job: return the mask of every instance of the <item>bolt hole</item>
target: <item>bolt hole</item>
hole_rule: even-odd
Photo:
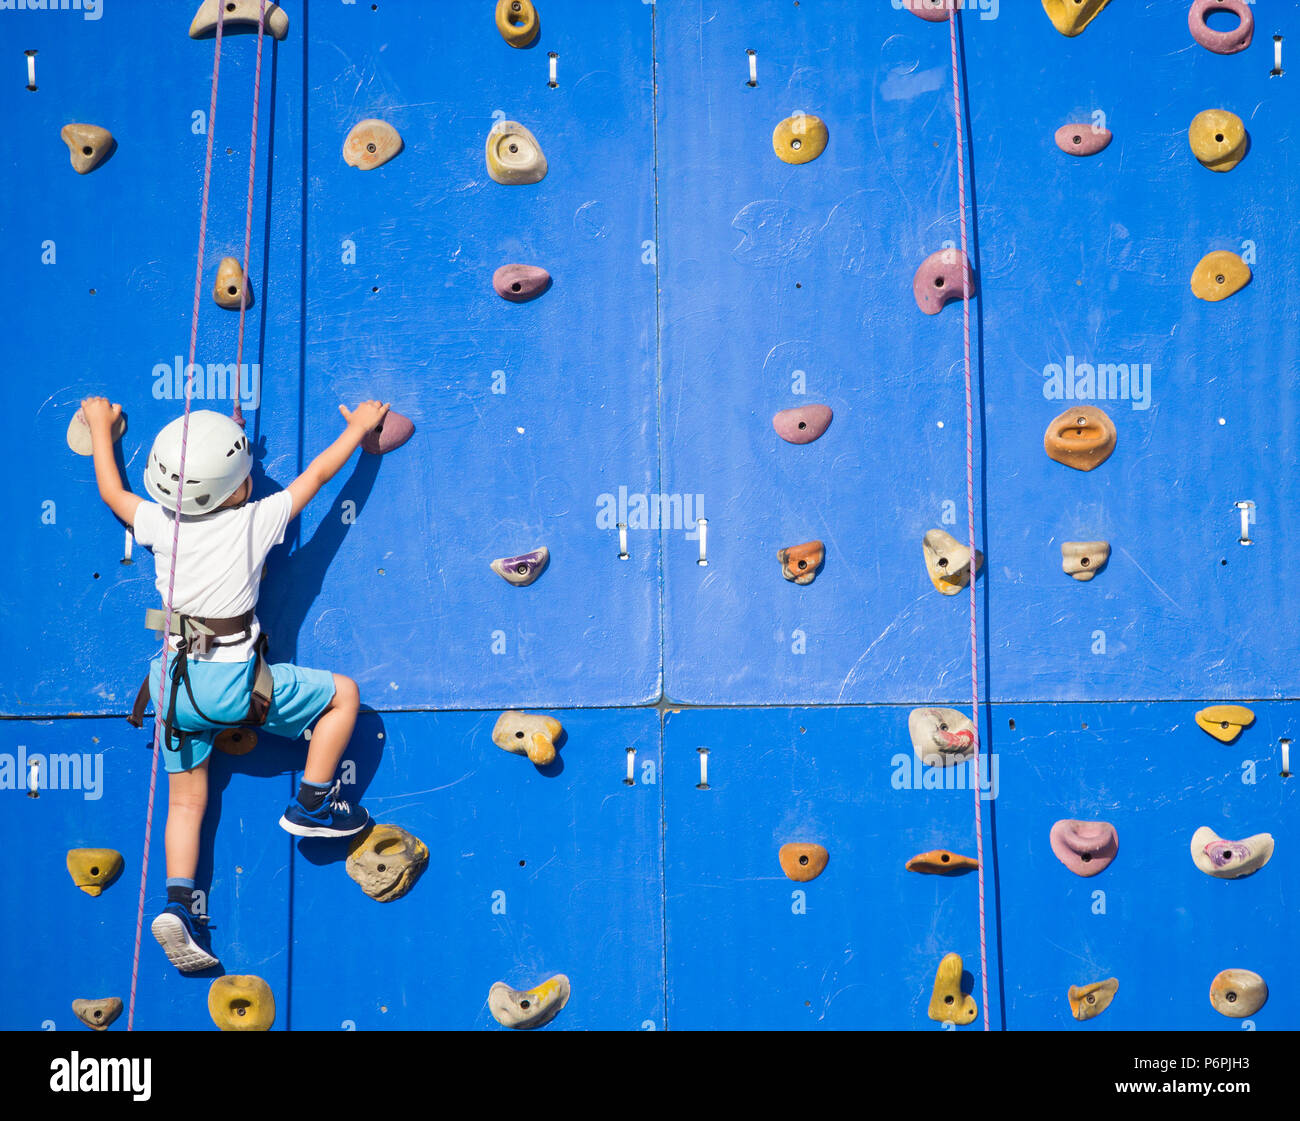
[[[521,1009],[526,1010],[530,1008],[530,1001],[526,1000],[521,1000],[520,1005]]]
[[[526,861],[521,859],[519,862],[519,866],[523,868],[526,864]]]
[[[386,865],[382,863],[377,865],[377,871],[382,873],[386,871]]]
[[[1092,858],[1092,854],[1085,853],[1080,856],[1081,861],[1085,863],[1089,863]]]
[[[943,288],[945,285],[945,278],[940,276],[935,278],[934,283],[935,288]]]
[[[1072,139],[1074,144],[1077,145],[1081,144],[1083,138],[1079,135],[1075,135]]]
[[[240,1006],[235,1009],[236,1015],[241,1016],[241,1017],[246,1015],[246,1007]],[[233,5],[230,6],[233,8]]]
[[[378,286],[372,286],[372,290],[371,288],[372,293],[376,293],[380,290]]]
[[[96,1009],[93,1013],[94,1018],[97,1020],[101,1019],[103,1015],[103,1010]]]
[[[798,569],[803,570],[807,568],[807,561],[803,560],[798,561]]]
[[[516,566],[516,573],[520,575],[525,575],[528,571],[528,567],[526,563],[521,563]]]
[[[799,857],[799,863],[801,866],[805,866],[809,863],[809,859],[806,854]]]
[[[92,288],[90,289],[89,290],[89,294],[93,295],[97,294],[96,289]]]
[[[1223,284],[1225,281],[1225,276],[1222,274],[1217,274],[1215,280],[1217,284]]]
[[[798,429],[802,431],[807,428],[807,423],[801,420],[798,424]]]
[[[795,150],[799,150],[802,146],[802,141],[796,137],[791,140],[791,148]]]
[[[1220,562],[1221,567],[1222,566],[1226,566],[1228,562],[1227,562],[1226,558],[1222,558]]]
[[[93,876],[98,876],[100,871],[98,867],[92,867],[90,870],[90,874]]]
[[[366,151],[372,154],[377,151],[377,145],[373,142],[369,142],[366,146]]]
[[[511,291],[518,292],[522,290],[522,284],[517,281],[511,284]]]
[[[941,863],[948,863],[950,860],[950,856],[948,853],[944,853],[940,859]]]
[[[1080,558],[1080,563],[1081,567],[1088,567],[1090,563],[1090,560],[1087,556]]]
[[[1095,1004],[1096,1000],[1095,994],[1087,994],[1086,1000],[1088,1004]]]
[[[1229,1003],[1235,1003],[1237,999],[1237,995],[1234,991],[1229,991],[1225,996],[1226,1001]]]
[[[947,557],[940,557],[937,563],[939,568],[946,568],[949,562]]]
[[[232,296],[236,295],[238,291],[237,286],[229,285],[228,288],[228,294]]]
[[[96,572],[92,574],[94,579],[99,579],[100,577],[100,573]]]
[[[226,12],[233,13],[236,9],[237,5],[233,2],[228,2],[226,5]]]
[[[1216,142],[1221,143],[1224,141],[1224,134],[1219,133],[1215,135]]]
[[[93,155],[94,147],[87,146],[83,146],[82,151],[83,155],[88,156]]]
[[[954,1003],[955,998],[951,995],[946,995],[944,998],[944,1004],[950,1005]]]
[[[1014,718],[1010,718],[1008,722],[1009,728],[1010,730],[1014,730],[1016,726]]]
[[[1087,417],[1077,417],[1076,420],[1076,425],[1080,428],[1086,427],[1087,423]],[[1082,435],[1082,431],[1078,434]]]
[[[1226,730],[1230,727],[1229,723],[1225,721],[1221,722],[1221,729]]]
[[[512,142],[508,146],[508,150],[513,154],[517,154],[519,150],[517,143]]]
[[[1231,850],[1223,850],[1220,855],[1221,860],[1227,861],[1232,858],[1232,854]]]
[[[796,282],[795,286],[798,290],[802,288],[802,284],[800,282]]]

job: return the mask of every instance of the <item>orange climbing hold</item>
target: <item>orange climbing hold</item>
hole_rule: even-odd
[[[979,869],[978,861],[973,858],[953,853],[947,850],[935,850],[912,857],[906,864],[907,870],[924,874],[952,876]]]
[[[824,870],[828,862],[829,856],[828,850],[822,845],[811,843],[787,843],[779,849],[778,857],[782,870],[789,879],[800,882],[806,882],[816,879]]]

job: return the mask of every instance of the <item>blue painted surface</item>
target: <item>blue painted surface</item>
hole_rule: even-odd
[[[270,562],[259,611],[279,657],[354,675],[367,705],[353,748],[364,803],[429,844],[431,866],[407,898],[383,906],[364,897],[329,847],[291,841],[277,826],[303,746],[265,740],[251,757],[216,760],[202,866],[224,966],[270,982],[283,1028],[492,1028],[486,989],[568,973],[575,991],[556,1028],[936,1027],[924,1013],[941,954],[978,962],[975,880],[916,877],[902,863],[924,849],[974,850],[971,791],[896,789],[909,705],[968,698],[967,598],[935,594],[921,563],[921,535],[934,525],[965,535],[960,307],[925,318],[910,295],[915,265],[958,234],[947,29],[877,4],[854,13],[812,0],[731,10],[620,0],[595,21],[581,0],[546,0],[538,45],[512,51],[474,6],[386,2],[292,10],[289,40],[265,51],[246,357],[264,368],[260,407],[248,409],[261,494],[287,484],[338,431],[337,405],[379,394],[416,422],[414,440],[383,462],[359,455],[311,506]],[[1289,880],[1294,791],[1277,776],[1277,738],[1294,734],[1294,705],[1251,701],[1260,719],[1235,746],[1218,745],[1190,722],[1202,699],[1294,698],[1297,607],[1284,593],[1286,514],[1296,495],[1295,319],[1292,121],[1263,24],[1250,51],[1222,59],[1189,42],[1183,0],[1147,0],[1064,40],[1031,3],[964,20],[979,296],[974,306],[980,436],[981,660],[1001,788],[987,815],[992,1016],[995,1026],[1081,1030],[1226,1026],[1205,1000],[1213,973],[1234,965],[1262,972],[1273,991],[1258,1028],[1296,1028],[1287,951],[1298,931]],[[156,599],[148,553],[123,566],[123,536],[63,436],[80,397],[99,391],[126,402],[123,462],[137,490],[149,442],[180,402],[155,398],[155,368],[187,350],[205,136],[191,132],[192,113],[207,112],[212,45],[184,37],[189,15],[112,2],[98,23],[74,13],[0,13],[0,43],[38,50],[38,91],[0,87],[9,136],[0,240],[20,302],[7,327],[16,366],[1,427],[15,470],[3,499],[12,573],[0,598],[2,755],[102,752],[105,796],[1,790],[0,838],[15,860],[0,953],[21,965],[0,1001],[0,1027],[72,1026],[71,999],[127,992],[149,756],[123,714],[155,646],[139,620]],[[233,362],[237,316],[210,302],[216,262],[242,250],[254,38],[225,39],[197,361]],[[1068,361],[1151,363],[1150,408],[1100,400],[1120,429],[1117,453],[1094,473],[1073,473],[1043,456],[1042,430],[1068,403],[1043,397],[1043,367]],[[139,987],[142,1026],[207,1029],[206,980],[179,977],[146,936]],[[556,709],[570,736],[550,775],[490,745],[495,714],[505,706]],[[1200,823],[1230,837],[1272,831],[1278,855],[1250,881],[1218,882],[1195,871],[1186,848]],[[1115,820],[1121,855],[1096,881],[1075,880],[1046,848],[1051,822],[1067,815]],[[537,135],[551,167],[542,184],[506,188],[487,179],[482,150],[493,119],[517,119]],[[1228,176],[1196,165],[1184,135],[1194,113],[1221,104],[1247,120],[1251,154]],[[1186,281],[1203,253],[1256,242],[1255,282],[1221,305],[1194,300]],[[406,150],[376,172],[347,168],[339,149],[353,123],[374,115],[399,128]],[[815,163],[789,167],[771,153],[772,126],[800,108],[828,121],[831,144]],[[126,855],[124,877],[97,900],[75,891],[62,862],[72,845],[109,845]],[[797,916],[775,852],[792,838],[826,843],[832,860]],[[119,150],[89,177],[73,174],[57,130],[71,120],[107,125]],[[513,260],[544,265],[555,285],[534,304],[510,305],[491,293],[491,271]],[[771,413],[814,400],[836,409],[829,432],[803,448],[776,438]],[[1116,135],[1105,153],[1076,161],[1054,148],[1054,129],[1097,111]],[[1114,974],[1122,984],[1111,1010],[1088,1026],[1069,1019],[1065,988]],[[825,571],[804,589],[781,579],[775,550],[815,537],[829,546]],[[1060,572],[1061,540],[1110,539],[1111,564],[1088,585]],[[551,567],[530,589],[509,588],[486,563],[541,544]],[[637,494],[692,501],[684,524],[639,528]],[[631,499],[628,561],[597,509],[623,486]],[[160,899],[165,791],[158,792],[148,916]],[[661,685],[673,700],[743,707],[655,715]],[[1254,546],[1237,545],[1240,499],[1257,503]],[[708,566],[700,566],[694,515],[708,517]],[[710,747],[710,790],[698,791],[698,746]],[[637,748],[637,785],[624,786],[627,746]]]

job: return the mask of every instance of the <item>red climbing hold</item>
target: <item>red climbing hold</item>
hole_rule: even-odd
[[[968,284],[972,297],[975,291],[973,274],[965,254],[955,249],[944,249],[931,254],[921,265],[914,278],[914,294],[918,307],[927,315],[935,315],[950,301],[963,299],[964,286]]]
[[[955,5],[955,0],[902,0],[902,6],[920,18],[932,22],[947,21]]]
[[[385,454],[403,445],[414,433],[414,424],[410,419],[399,413],[390,410],[379,427],[365,435],[361,446],[365,452],[377,455]]]
[[[794,408],[778,411],[772,418],[774,430],[784,440],[793,444],[806,444],[817,440],[826,430],[831,422],[833,414],[830,407],[822,404],[810,404]]]
[[[1112,134],[1109,130],[1089,124],[1072,123],[1063,126],[1055,132],[1055,142],[1062,151],[1075,156],[1083,157],[1095,154],[1106,148],[1112,140]]]
[[[551,280],[550,274],[542,267],[519,264],[508,264],[500,267],[493,273],[493,286],[496,293],[504,299],[514,302],[527,302],[541,295],[550,286]]]

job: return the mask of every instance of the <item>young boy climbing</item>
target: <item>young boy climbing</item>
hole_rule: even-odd
[[[255,723],[271,734],[295,739],[314,724],[298,794],[279,820],[282,828],[298,836],[347,837],[367,826],[367,812],[340,799],[335,773],[351,737],[359,707],[358,687],[351,678],[326,671],[264,661],[266,642],[255,614],[263,563],[272,548],[283,541],[288,524],[351,457],[367,434],[381,425],[389,407],[374,400],[340,411],[347,422],[344,432],[283,491],[251,502],[253,452],[243,429],[230,418],[208,410],[190,413],[183,488],[178,479],[184,417],[167,424],[154,441],[144,475],[151,503],[125,489],[117,468],[111,432],[122,408],[101,397],[89,397],[81,405],[91,436],[99,496],[154,555],[158,593],[173,607],[166,682],[160,705],[161,655],[152,662],[146,689],[142,687],[133,722],[141,720],[147,695],[166,717],[161,751],[170,780],[166,829],[167,903],[150,928],[171,962],[185,973],[220,964],[211,951],[206,919],[191,915],[202,823],[208,796],[208,761],[215,737],[222,728]],[[179,491],[179,535],[173,586],[171,577]],[[160,633],[165,625],[158,610],[149,621]]]

